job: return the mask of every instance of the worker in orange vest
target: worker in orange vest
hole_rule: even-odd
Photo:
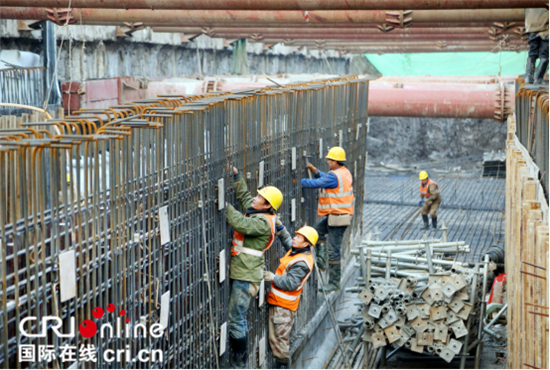
[[[429,179],[428,173],[422,170],[419,174],[419,179],[421,180],[420,187],[420,197],[421,199],[417,205],[422,206],[421,213],[423,220],[423,224],[422,229],[429,229],[428,213],[431,217],[433,230],[437,230],[437,211],[441,203],[442,199],[441,195],[439,191],[439,187],[437,183]]]
[[[345,167],[346,153],[342,147],[332,147],[326,157],[330,171],[326,174],[320,171],[308,162],[306,167],[314,173],[315,179],[301,179],[302,188],[320,188],[318,207],[318,216],[323,218],[315,227],[323,243],[320,243],[316,262],[323,271],[326,267],[326,253],[328,252],[328,268],[329,282],[322,288],[326,292],[340,290],[341,270],[341,246],[344,234],[350,224],[354,209],[353,179],[350,171]],[[325,250],[325,239],[328,243],[328,251]]]
[[[269,312],[269,341],[275,361],[275,369],[287,369],[291,366],[289,340],[294,318],[299,306],[301,292],[314,267],[314,258],[310,249],[315,246],[318,239],[318,232],[312,227],[306,226],[299,229],[293,239],[281,222],[277,219],[277,234],[287,252],[281,260],[275,274],[269,271],[264,272],[264,280],[272,283],[268,294]]]

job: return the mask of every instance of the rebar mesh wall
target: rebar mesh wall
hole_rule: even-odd
[[[508,118],[508,134],[506,158],[506,194],[505,265],[507,277],[506,300],[508,307],[506,314],[507,319],[507,364],[510,369],[525,369],[532,368],[545,369],[549,368],[548,323],[548,274],[549,246],[548,205],[541,188],[541,184],[535,176],[537,171],[525,148],[517,140],[516,134],[519,124],[511,114]]]
[[[517,92],[516,99],[517,136],[522,145],[526,148],[541,172],[541,182],[548,198],[549,160],[549,99],[548,88],[535,90],[533,85],[524,86],[524,80],[520,79],[515,83],[519,88]]]
[[[300,179],[307,176],[303,154],[311,155],[314,163],[321,164],[329,148],[340,144],[347,150],[347,166],[353,174],[357,215],[362,215],[366,138],[368,80],[349,78],[268,89],[191,97],[162,97],[104,110],[81,111],[62,121],[34,122],[17,129],[0,129],[0,339],[0,362],[9,367],[53,367],[200,368],[227,367],[228,351],[218,357],[221,327],[226,322],[230,285],[229,278],[219,283],[220,269],[229,270],[231,230],[218,206],[218,183],[224,179],[226,201],[236,204],[228,164],[234,165],[242,171],[253,194],[262,181],[260,167],[263,162],[263,183],[277,186],[285,196],[279,214],[284,224],[291,229],[316,222],[317,191],[301,189]],[[98,325],[116,322],[120,310],[124,310],[131,329],[140,322],[151,325],[160,321],[161,296],[169,291],[170,295],[168,328],[160,339],[140,334],[137,338],[100,338],[99,334],[87,339],[78,333],[78,325],[84,320],[93,320]],[[78,346],[95,345],[97,352],[97,363],[78,361],[62,362],[58,357],[50,361],[18,362],[18,348],[22,345],[53,345],[57,354],[63,345]],[[249,313],[250,366],[257,367],[262,338],[268,353],[262,367],[269,367],[271,358],[267,338],[267,306],[255,300]],[[75,337],[59,338],[49,329],[45,337],[31,338],[21,335],[19,323],[29,315],[39,318],[24,325],[28,332],[39,333],[38,326],[44,316],[62,317],[65,333],[73,316],[77,327]],[[317,291],[317,277],[313,274],[303,292],[294,330],[297,334],[314,315],[321,303]],[[76,297],[61,302],[60,253],[76,253]],[[131,362],[141,348],[163,350],[163,361]],[[266,253],[266,267],[273,272],[284,251],[278,242]],[[106,349],[124,349],[128,347],[130,356],[121,362],[106,362],[102,355]],[[170,241],[161,245],[161,214],[167,206]],[[95,307],[105,308],[112,303],[117,309],[97,320],[93,316]],[[355,232],[361,223],[361,217],[355,217],[350,232]],[[225,253],[225,263],[220,266],[220,253]],[[293,220],[292,203],[296,206]]]

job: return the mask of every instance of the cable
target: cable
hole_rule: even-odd
[[[489,52],[476,64],[461,76],[464,76],[474,69],[478,65],[490,55],[495,49],[500,48],[501,48],[502,44],[508,39],[509,35],[506,35],[493,49]]]
[[[64,25],[57,29],[54,35],[54,41],[56,38],[56,36],[60,29],[62,29],[68,26],[69,20],[71,19],[70,15],[71,7],[72,0],[69,0],[68,9],[67,7],[68,15],[66,21]],[[58,75],[57,74],[57,68],[61,52],[65,37],[65,34],[63,34],[60,45],[59,47],[55,65],[54,68],[54,76]],[[54,78],[52,78],[50,84],[46,98],[43,105],[44,110],[46,110],[48,102],[50,97],[51,91],[53,86]]]

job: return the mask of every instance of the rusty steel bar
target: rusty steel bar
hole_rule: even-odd
[[[475,9],[522,8],[542,8],[548,3],[543,0],[349,0],[345,1],[337,0],[223,0],[93,0],[2,0],[3,6],[65,8],[69,7],[76,8],[140,9],[221,10],[399,10]]]
[[[114,23],[127,22],[153,22],[203,25],[222,23],[241,22],[264,25],[271,23],[333,24],[337,23],[356,24],[386,24],[386,12],[380,10],[364,11],[329,11],[325,10],[308,12],[307,17],[303,11],[261,11],[197,10],[151,10],[89,9],[73,9],[68,13],[64,13],[56,18],[44,8],[1,7],[0,11],[4,19],[54,20],[59,23],[63,23],[68,16],[74,21],[82,19],[83,24],[88,24],[96,22]],[[482,9],[480,10],[422,10],[414,11],[412,15],[414,23],[437,22],[523,22],[525,15],[524,9]]]

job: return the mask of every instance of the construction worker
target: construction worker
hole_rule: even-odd
[[[417,205],[422,206],[421,212],[423,223],[422,229],[429,229],[428,213],[431,216],[433,229],[437,229],[437,210],[442,200],[441,195],[439,191],[439,187],[437,183],[429,179],[428,173],[422,170],[419,174],[419,179],[421,180],[420,187],[420,197],[421,199]]]
[[[280,262],[275,274],[269,271],[264,272],[264,280],[272,283],[268,294],[269,314],[269,341],[275,361],[275,369],[287,369],[291,366],[289,338],[296,312],[299,306],[301,292],[314,267],[314,259],[310,249],[315,246],[318,239],[318,233],[313,227],[305,226],[297,231],[293,239],[284,226],[277,219],[277,234],[287,252]]]
[[[528,35],[529,50],[526,69],[526,83],[541,84],[545,73],[549,63],[549,13],[548,9],[542,8],[527,8],[525,11],[525,30]],[[535,74],[536,61],[540,57],[540,61]]]
[[[306,167],[314,173],[314,179],[301,179],[302,188],[316,188],[320,189],[318,208],[318,216],[323,218],[315,227],[322,241],[319,245],[316,262],[321,270],[326,270],[326,254],[328,254],[328,268],[329,282],[322,288],[327,292],[340,290],[341,268],[341,245],[344,234],[351,221],[354,209],[353,179],[349,170],[344,166],[346,159],[345,151],[340,147],[332,147],[326,157],[330,171],[325,174],[308,162]],[[328,241],[328,252],[325,244],[325,240]]]
[[[247,187],[246,182],[236,168],[233,168],[234,187],[237,199],[245,214],[243,214],[230,205],[226,206],[226,217],[228,222],[234,229],[234,235],[230,268],[230,277],[232,281],[229,309],[228,328],[231,346],[233,354],[231,364],[233,368],[246,368],[248,355],[247,332],[247,313],[251,300],[258,293],[263,274],[265,264],[264,253],[273,243],[276,231],[276,211],[282,203],[283,195],[276,187],[270,186],[258,190],[258,195],[253,198]]]

